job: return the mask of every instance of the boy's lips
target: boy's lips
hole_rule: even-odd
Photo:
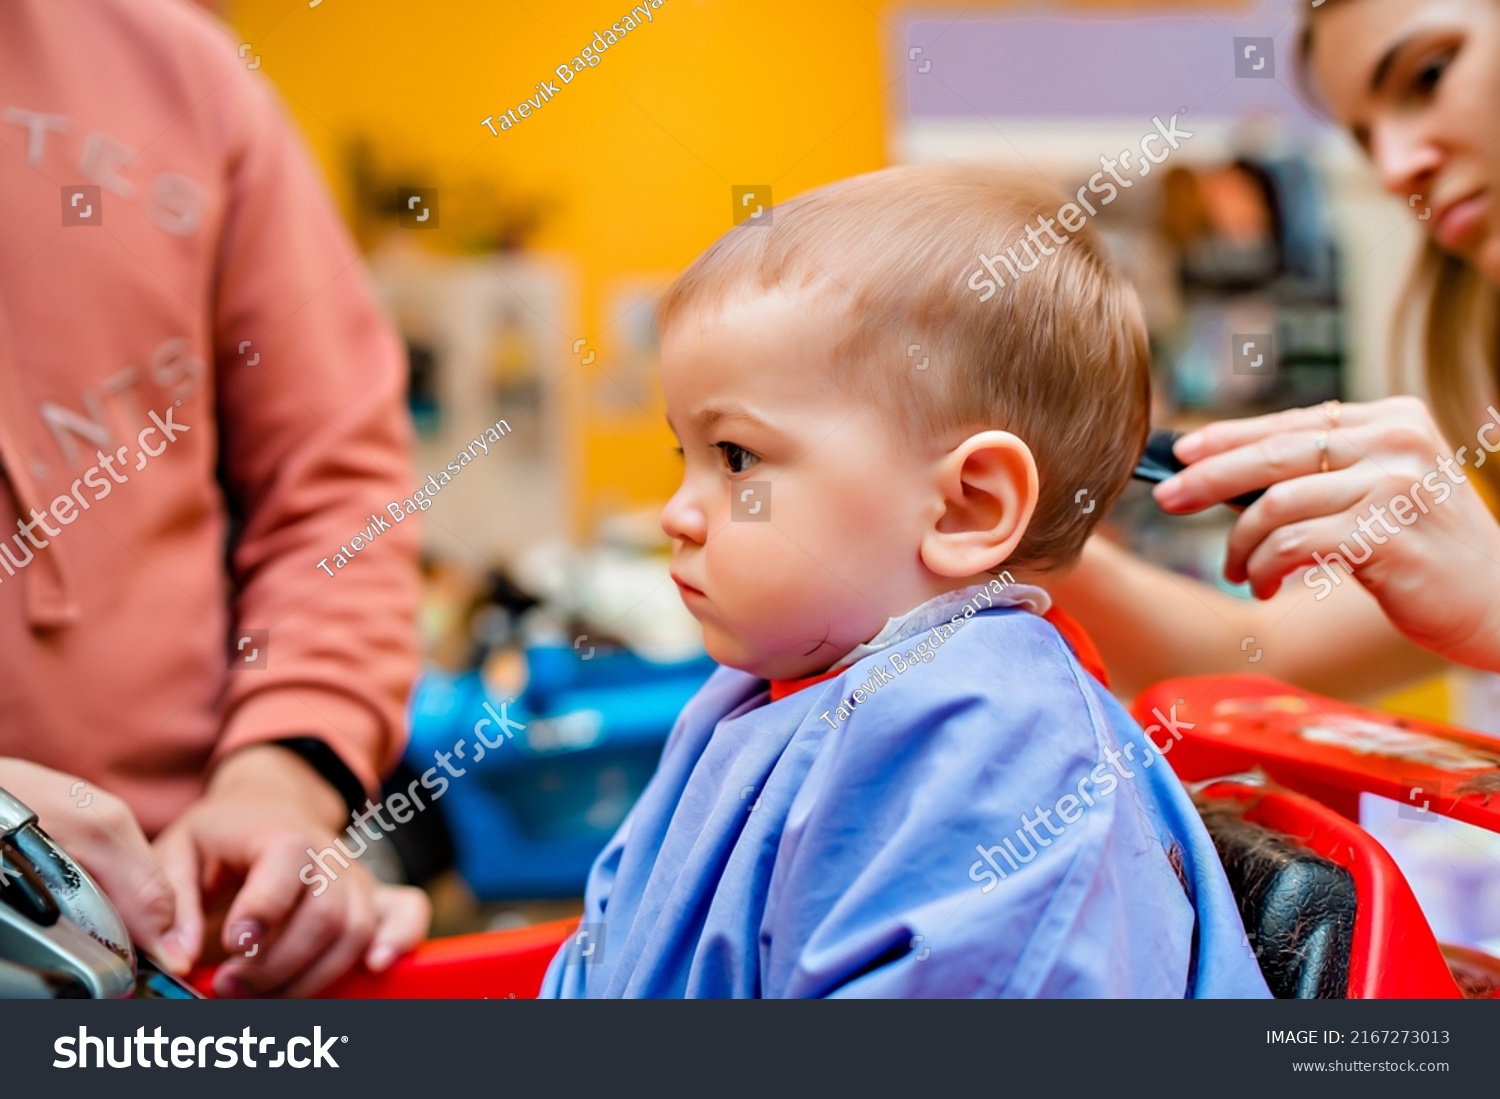
[[[675,572],[671,574],[671,579],[675,582],[679,589],[680,593],[684,596],[692,595],[701,598],[706,598],[705,593],[700,589],[680,578]]]

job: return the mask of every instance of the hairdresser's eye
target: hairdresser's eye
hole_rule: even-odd
[[[1420,64],[1414,73],[1407,90],[1406,98],[1416,100],[1426,99],[1435,92],[1446,70],[1456,55],[1456,49],[1445,50],[1426,59]]]
[[[739,445],[729,442],[723,442],[714,445],[720,450],[727,468],[733,474],[742,473],[756,464],[760,461],[759,457]]]

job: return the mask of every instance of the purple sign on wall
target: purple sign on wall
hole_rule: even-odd
[[[1296,92],[1292,38],[1294,22],[1289,2],[1277,0],[1232,17],[1195,11],[1124,18],[1080,15],[1053,17],[992,15],[948,20],[913,17],[905,26],[909,117],[1148,118],[1161,112],[1184,110],[1191,117],[1270,113],[1300,124],[1321,125]]]

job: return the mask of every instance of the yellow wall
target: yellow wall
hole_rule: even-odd
[[[478,177],[514,191],[550,195],[557,208],[534,241],[539,249],[568,255],[580,277],[578,330],[600,353],[592,366],[572,369],[567,386],[581,534],[596,508],[663,500],[675,485],[677,466],[659,408],[606,417],[590,412],[589,390],[611,363],[611,332],[601,326],[607,288],[623,277],[645,276],[663,283],[730,224],[731,184],[771,184],[778,199],[885,164],[886,125],[893,97],[901,92],[892,58],[901,56],[896,13],[920,6],[948,12],[963,6],[844,0],[666,0],[650,24],[631,33],[533,115],[496,138],[481,120],[534,94],[534,86],[631,7],[630,0],[322,0],[316,8],[286,0],[235,0],[226,13],[281,90],[338,192],[343,189],[342,147],[355,134],[369,135],[394,160],[423,167],[438,182]],[[437,235],[453,245],[462,227],[449,215]],[[1004,4],[980,0],[966,14]],[[1084,6],[1129,9],[1136,5],[1116,2]]]

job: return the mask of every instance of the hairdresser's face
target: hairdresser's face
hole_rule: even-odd
[[[1388,190],[1407,203],[1443,249],[1472,263],[1491,282],[1500,286],[1500,0],[1359,0],[1330,7],[1315,23],[1312,63],[1315,76],[1334,112],[1374,161]]]
[[[702,625],[707,651],[719,662],[771,679],[813,675],[879,631],[888,618],[926,599],[918,554],[923,518],[931,506],[931,470],[915,456],[901,453],[894,434],[874,404],[841,391],[830,379],[832,340],[843,320],[834,306],[814,294],[774,291],[732,299],[716,310],[690,311],[663,332],[662,369],[669,422],[684,451],[684,480],[662,513],[662,527],[674,541],[672,574],[688,608]]]

